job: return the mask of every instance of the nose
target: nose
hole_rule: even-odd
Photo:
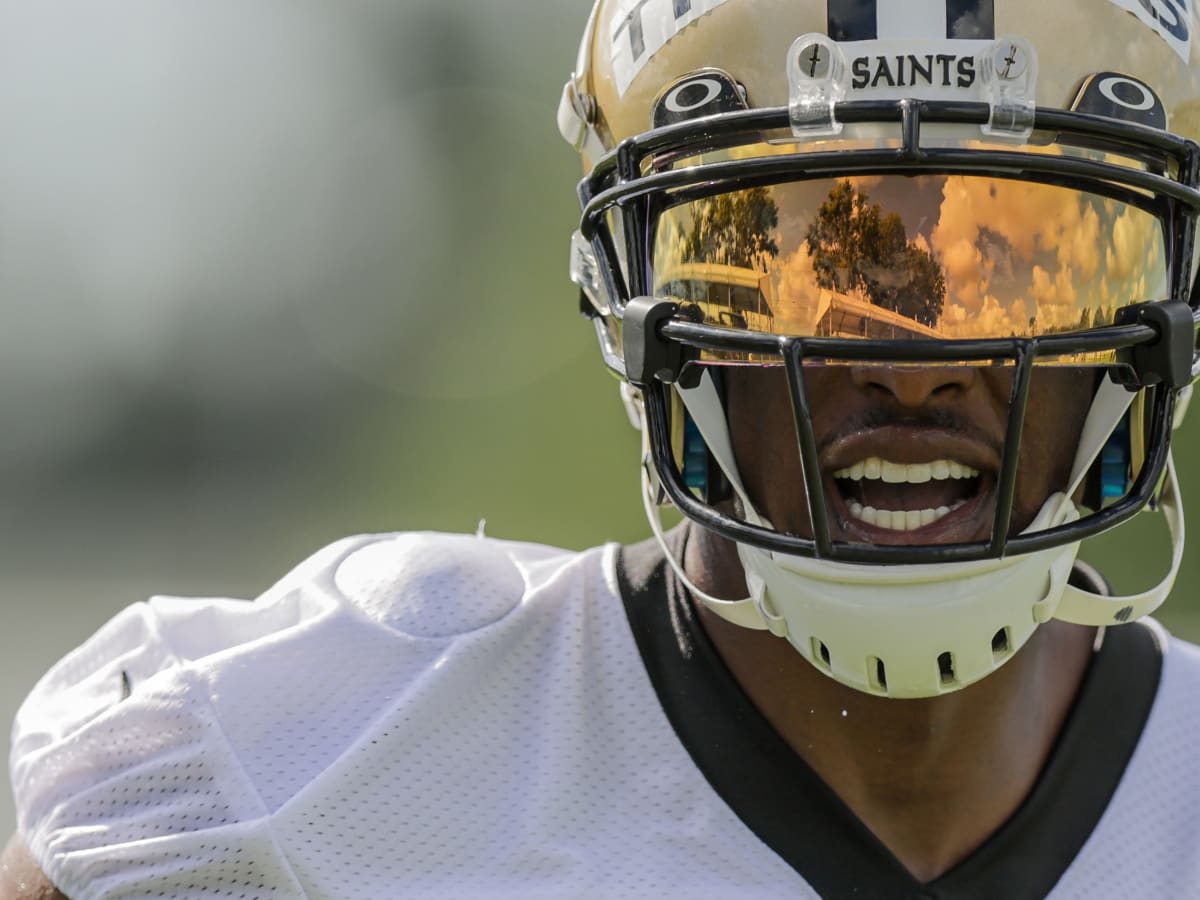
[[[852,371],[852,380],[855,386],[864,391],[881,391],[891,396],[903,408],[921,408],[936,399],[943,399],[965,392],[979,375],[974,367],[958,366],[906,366],[891,364],[871,366],[855,366]]]

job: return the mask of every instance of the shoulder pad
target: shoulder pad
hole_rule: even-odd
[[[415,637],[442,638],[483,628],[504,617],[520,603],[526,589],[525,578],[503,543],[475,536],[419,533],[406,533],[360,547],[341,560],[334,573],[334,584],[346,600],[376,622]]]

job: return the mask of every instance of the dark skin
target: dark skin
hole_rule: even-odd
[[[855,691],[820,673],[782,639],[729,624],[699,605],[702,623],[730,671],[776,730],[920,881],[931,881],[970,855],[1011,816],[1031,790],[1048,757],[1083,680],[1095,643],[1095,630],[1054,621],[1040,627],[1026,646],[999,671],[963,690],[928,700],[890,700]],[[1002,447],[1011,378],[1002,371],[944,368],[831,367],[810,373],[806,379],[824,468],[835,469],[868,454],[910,462],[942,456],[964,457],[983,472],[981,494],[987,494],[988,466]],[[786,386],[780,370],[744,369],[726,373],[731,425],[739,468],[755,506],[780,528],[811,535]],[[1012,531],[1026,527],[1049,494],[1066,483],[1094,377],[1088,372],[1062,370],[1037,373],[1026,419]],[[733,544],[697,527],[689,539],[684,565],[699,588],[732,600],[746,595],[742,571]],[[992,506],[982,501],[975,513],[950,517],[920,533],[866,531],[841,509],[835,509],[834,537],[894,542],[982,539],[988,534]],[[0,858],[0,900],[66,900],[44,876],[17,835]]]
[[[64,894],[58,891],[45,875],[30,855],[23,841],[18,835],[14,835],[0,856],[0,900],[67,900]]]
[[[1054,621],[1040,627],[1022,650],[999,671],[960,691],[929,699],[897,700],[868,695],[840,684],[813,667],[788,644],[766,632],[734,627],[700,605],[702,623],[735,678],[771,724],[917,879],[927,883],[952,868],[987,840],[1015,811],[1034,786],[1070,710],[1087,669],[1096,639],[1095,629]],[[868,454],[914,463],[941,456],[971,455],[983,473],[980,494],[987,494],[988,472],[982,467],[1002,446],[1011,377],[1000,369],[826,367],[810,372],[806,379],[823,470],[832,471]],[[726,374],[730,421],[738,464],[753,503],[776,527],[811,535],[786,386],[779,370],[743,369]],[[1041,370],[1035,377],[1022,445],[1012,532],[1026,528],[1048,495],[1066,484],[1094,376],[1079,370]],[[733,544],[696,527],[689,540],[683,565],[700,589],[731,600],[745,596],[746,588]],[[983,499],[978,513],[949,517],[923,533],[870,531],[879,542],[933,542],[987,538],[993,505]],[[834,539],[863,539],[862,526],[832,502]],[[830,476],[826,493],[838,490]]]

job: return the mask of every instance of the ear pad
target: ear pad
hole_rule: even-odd
[[[686,485],[698,491],[704,502],[714,505],[733,496],[732,490],[726,477],[709,450],[694,421],[681,402],[678,406],[683,422],[681,440],[681,467]],[[718,368],[710,369],[712,381],[722,401],[725,400],[724,378]]]
[[[682,471],[686,485],[703,493],[707,490],[709,470],[709,454],[705,443],[692,417],[685,412],[684,417],[683,436]]]
[[[1106,503],[1124,496],[1130,485],[1131,473],[1130,416],[1126,414],[1111,435],[1102,449],[1099,460],[1100,480],[1098,502],[1094,508],[1099,509]]]

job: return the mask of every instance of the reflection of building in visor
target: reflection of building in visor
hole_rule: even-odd
[[[788,335],[888,339],[1036,336],[1112,324],[1117,310],[1128,304],[1167,297],[1164,233],[1156,217],[1128,203],[1056,186],[979,176],[943,175],[914,177],[882,176],[784,183],[702,198],[668,208],[659,219],[654,248],[655,293],[695,304],[708,324]]]
[[[705,321],[723,326],[771,333],[776,331],[773,320],[774,284],[766,273],[747,268],[715,263],[684,263],[660,274],[656,294],[670,297],[692,304],[703,313]],[[858,296],[822,289],[812,307],[812,314],[804,333],[825,337],[855,337],[879,339],[944,338],[944,334],[900,313],[879,306]]]
[[[748,268],[720,263],[682,263],[660,274],[656,294],[671,297],[695,304],[704,314],[706,320],[723,326],[760,331],[773,332],[773,284],[767,274]]]
[[[868,299],[822,290],[812,331],[814,335],[825,337],[857,337],[873,339],[944,338],[943,334],[898,312],[876,306]]]

